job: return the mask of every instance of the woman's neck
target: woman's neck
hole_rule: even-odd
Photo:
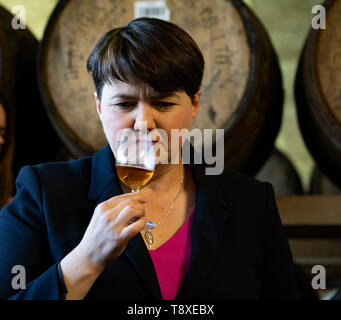
[[[181,175],[185,176],[185,169],[184,164],[181,163],[177,164],[161,164],[157,166],[153,176],[151,180],[148,184],[148,188],[154,191],[161,192],[166,192],[174,188],[174,187],[178,187],[181,180]]]

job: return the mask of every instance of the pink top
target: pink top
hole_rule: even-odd
[[[174,300],[187,271],[189,263],[191,250],[191,229],[195,210],[194,209],[190,216],[176,233],[167,241],[158,248],[154,250],[148,250],[152,259],[159,283],[163,300]]]

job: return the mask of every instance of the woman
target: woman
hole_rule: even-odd
[[[10,124],[9,110],[5,109],[6,104],[4,98],[0,98],[0,208],[7,204],[12,198],[13,194],[13,184],[12,171],[13,149],[14,145],[13,145],[11,130],[12,126]]]
[[[173,24],[155,19],[142,18],[104,34],[88,57],[88,67],[96,88],[95,103],[108,142],[108,146],[91,157],[60,164],[46,164],[22,169],[17,180],[17,193],[15,199],[0,215],[0,241],[8,243],[7,247],[0,247],[1,270],[0,297],[15,299],[176,299],[295,299],[294,274],[291,253],[278,214],[271,185],[228,170],[218,176],[206,176],[204,165],[158,164],[151,180],[139,193],[132,193],[117,178],[115,167],[116,138],[121,129],[129,128],[138,133],[146,123],[148,131],[161,128],[169,135],[171,129],[189,128],[198,113],[200,105],[200,88],[204,67],[204,60],[198,47],[189,35]],[[12,289],[9,275],[14,264],[24,266],[27,282],[25,289]],[[144,234],[149,230],[153,235],[152,245]]]

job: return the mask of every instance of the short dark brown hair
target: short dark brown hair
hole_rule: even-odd
[[[185,91],[192,99],[200,88],[204,70],[204,58],[198,46],[189,34],[175,24],[154,18],[139,18],[122,27],[113,29],[102,36],[94,47],[87,60],[87,68],[92,76],[98,96],[100,100],[104,83],[109,83],[115,80],[131,83],[140,82],[146,83],[155,90],[159,92],[166,92]]]

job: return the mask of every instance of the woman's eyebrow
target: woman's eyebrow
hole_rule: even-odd
[[[177,96],[176,92],[158,92],[148,95],[147,99],[152,100],[158,100],[167,98],[172,97],[177,97]],[[126,94],[117,94],[113,96],[109,99],[119,99],[132,100],[136,100],[140,98],[138,95]]]
[[[134,99],[137,99],[137,96],[133,95],[123,94],[118,94],[113,96],[109,99],[117,99],[115,98],[124,99],[130,100]]]
[[[150,95],[149,99],[150,98],[152,100],[157,100],[173,97],[177,97],[177,96],[176,92],[165,92],[163,93],[157,93]]]

